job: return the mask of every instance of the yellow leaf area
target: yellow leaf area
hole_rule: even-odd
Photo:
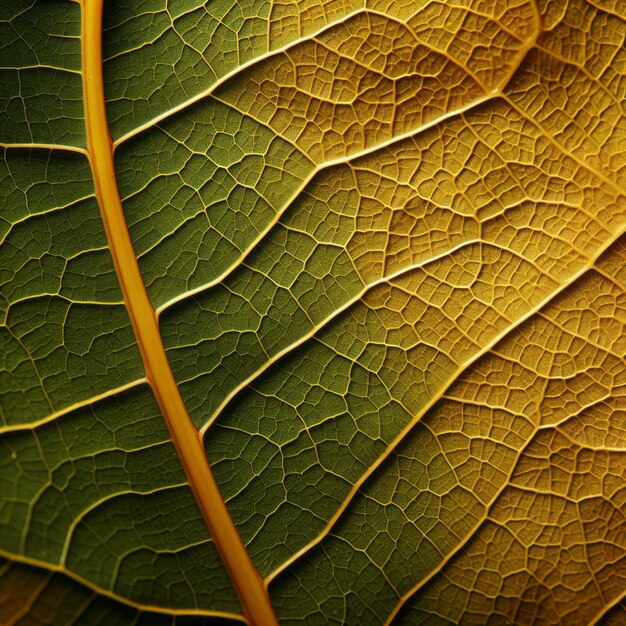
[[[5,0],[0,12],[0,625],[17,626],[384,625],[622,625],[626,616],[626,6],[621,0],[48,0]]]

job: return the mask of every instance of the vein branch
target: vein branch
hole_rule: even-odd
[[[442,386],[439,392],[432,397],[398,434],[368,469],[354,484],[326,525],[319,534],[266,576],[266,582],[268,586],[284,572],[327,537],[346,511],[362,487],[386,460],[406,439],[428,411],[447,394],[450,387],[459,376],[476,362],[480,358],[492,350],[492,348],[528,320],[539,313],[580,278],[595,267],[598,260],[608,249],[626,233],[626,223],[613,233],[611,237],[600,246],[585,265],[569,277],[543,300],[509,325],[482,348],[465,361]]]
[[[113,601],[141,612],[156,613],[174,617],[179,616],[197,616],[222,618],[242,622],[241,616],[231,612],[202,610],[192,608],[176,609],[132,601],[115,592],[95,584],[63,566],[18,554],[13,554],[0,548],[0,558],[6,559],[10,563],[19,564],[38,569],[54,574],[66,576],[71,580],[101,596],[105,597]]]

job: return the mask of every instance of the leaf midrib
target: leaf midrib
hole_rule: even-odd
[[[102,65],[102,24],[103,0],[81,0],[83,82],[87,152],[93,176],[95,192],[107,237],[109,247],[125,304],[143,360],[147,380],[154,393],[196,501],[240,600],[244,614],[251,625],[271,626],[277,622],[266,588],[252,561],[233,523],[208,463],[201,438],[190,418],[172,372],[159,329],[156,313],[149,299],[134,250],[123,210],[115,173],[113,147],[107,118]]]

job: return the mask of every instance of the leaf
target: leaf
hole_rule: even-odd
[[[625,618],[626,538],[626,367],[626,16],[623,3],[609,0],[466,0],[457,4],[428,0],[177,0],[9,0],[0,7],[1,196],[0,295],[0,623],[13,625],[248,624],[622,624]]]

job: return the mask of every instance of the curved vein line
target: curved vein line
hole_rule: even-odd
[[[3,326],[7,326],[7,321],[11,313],[11,309],[22,304],[35,300],[52,299],[58,300],[70,306],[96,306],[104,308],[109,307],[116,307],[123,306],[123,302],[119,301],[110,301],[112,302],[89,300],[72,300],[71,298],[60,293],[61,289],[56,292],[43,292],[35,293],[9,301],[6,307],[5,315],[0,323]],[[98,251],[100,249],[93,249]]]
[[[575,339],[580,339],[589,345],[600,351],[605,355],[612,357],[619,361],[626,363],[626,360],[624,356],[615,351],[613,346],[605,346],[600,342],[583,336],[582,333],[573,329],[569,329],[561,323],[549,317],[542,312],[539,312],[538,317],[544,319],[551,325],[561,330],[564,335],[571,337]],[[580,374],[578,372],[567,376],[562,376],[562,380],[573,379]],[[594,267],[591,271],[596,272],[598,268]]]
[[[621,603],[626,597],[626,590],[619,594],[612,600],[600,609],[591,619],[588,626],[595,626],[601,623],[601,621],[610,611]]]
[[[538,44],[536,44],[535,49],[547,56],[551,57],[563,65],[571,67],[576,71],[581,73],[591,82],[599,86],[601,91],[608,96],[611,101],[620,108],[623,106],[623,102],[612,92],[597,78],[592,75],[585,65],[581,65],[577,62],[564,56],[563,54]],[[584,134],[592,140],[593,131],[588,132],[584,125],[577,124],[580,134]]]
[[[612,285],[622,292],[625,291],[624,284],[620,282],[617,278],[609,273],[598,266],[594,266],[594,272],[599,276],[605,279]]]
[[[48,464],[48,472],[50,476],[63,468],[69,468],[74,469],[72,465],[85,460],[94,461],[98,461],[99,457],[106,456],[110,454],[122,454],[128,456],[143,453],[147,451],[153,452],[158,449],[163,449],[167,450],[171,445],[171,439],[162,436],[158,440],[152,443],[124,447],[113,444],[108,445],[99,449],[95,452],[91,450],[84,453],[78,454],[64,458],[54,465]],[[54,483],[46,484],[40,489],[35,494],[31,499],[31,506],[35,507],[39,505],[39,499],[45,490],[54,487]],[[183,483],[188,486],[187,482]]]
[[[39,427],[54,421],[66,415],[85,407],[91,406],[105,399],[122,393],[128,390],[141,385],[147,383],[147,378],[141,378],[118,387],[75,403],[69,406],[48,415],[35,421],[24,424],[7,425],[0,427],[0,436],[14,432],[19,432],[27,430],[34,430]]]
[[[506,527],[490,517],[491,511],[504,491],[509,487],[534,494],[554,495],[575,504],[590,498],[596,499],[598,495],[588,496],[575,500],[566,495],[557,494],[553,491],[533,489],[522,485],[514,485],[510,482],[524,453],[536,439],[537,435],[543,431],[552,430],[558,430],[560,426],[566,425],[573,416],[568,415],[555,423],[543,424],[538,425],[528,440],[520,449],[508,473],[508,478],[497,491],[489,502],[485,505],[482,517],[449,554],[444,557],[436,567],[404,594],[403,594],[385,622],[383,626],[390,626],[390,625],[406,603],[418,591],[426,585],[445,568],[448,564],[473,538],[483,524],[488,521],[492,521],[499,526]],[[620,450],[622,454],[626,450]]]
[[[0,148],[5,149],[19,149],[42,150],[50,150],[48,151],[57,150],[78,153],[84,156],[88,156],[87,150],[81,147],[62,144],[34,143],[12,143],[0,142]]]
[[[278,625],[265,586],[242,542],[229,514],[208,462],[200,436],[190,418],[170,367],[154,310],[148,296],[127,226],[117,183],[113,154],[113,146],[109,131],[104,88],[102,54],[102,21],[104,0],[82,0],[82,36],[83,82],[88,153],[93,175],[95,190],[116,272],[145,368],[146,376],[161,410],[196,501],[239,598],[244,612],[251,625],[269,626]]]
[[[285,204],[277,210],[275,216],[243,252],[241,256],[227,269],[214,279],[202,285],[184,292],[160,305],[155,311],[158,317],[167,309],[188,298],[208,290],[223,281],[242,265],[245,260],[280,220],[287,210],[297,199],[317,174],[331,167],[348,163],[403,141],[414,137],[430,129],[447,120],[465,113],[487,102],[497,99],[501,95],[494,92],[478,98],[463,106],[448,112],[416,128],[355,153],[323,162],[315,167],[302,182]]]
[[[414,35],[417,41],[425,45],[416,35],[407,22],[377,10],[362,6],[326,24],[309,34],[301,36],[278,48],[270,49],[269,42],[267,51],[252,59],[238,66],[218,79],[211,85],[194,96],[158,115],[116,139],[113,143],[114,150],[123,143],[178,113],[201,101],[212,94],[227,81],[243,72],[256,64],[285,52],[298,45],[316,39],[325,32],[336,26],[346,22],[353,17],[363,13],[380,16],[402,25]],[[511,68],[499,82],[498,86],[493,89],[494,93],[502,90],[510,80],[528,52],[534,45],[540,33],[540,17],[535,1],[530,3],[533,8],[535,27],[529,39],[520,48],[511,64]],[[433,47],[433,51],[447,56],[456,63],[446,52]],[[268,22],[268,38],[270,30],[271,22]],[[482,82],[475,78],[476,83],[481,86]],[[498,20],[491,18],[500,27]],[[469,75],[469,69],[464,68]]]
[[[522,484],[515,483],[506,485],[504,487],[510,487],[515,490],[525,494],[552,497],[565,501],[575,506],[581,503],[588,502],[592,502],[601,499],[614,506],[613,502],[603,494],[598,492],[576,498],[567,493],[559,492],[550,487],[541,487],[529,486]],[[489,515],[485,515],[481,521],[484,522],[489,519]],[[468,537],[467,542],[471,541],[472,537]],[[538,432],[533,434],[533,437],[540,433]],[[625,450],[619,451],[624,455]],[[491,506],[497,504],[492,501]]]
[[[150,450],[171,445],[171,440],[167,440],[158,442],[140,447],[123,449],[118,447],[109,447],[103,448],[96,453],[89,452],[68,458],[54,465],[47,465],[47,482],[41,484],[37,491],[33,493],[27,507],[22,530],[20,544],[20,550],[25,553],[29,535],[32,529],[32,522],[35,511],[39,506],[42,498],[46,491],[54,487],[54,482],[53,475],[59,470],[64,467],[69,467],[74,468],[74,464],[86,459],[90,459],[95,462],[100,455],[112,452],[121,452],[129,454]],[[42,459],[46,458],[39,439],[35,437],[35,444],[39,452]],[[62,552],[62,556],[61,565],[66,566],[64,553],[69,548],[69,544]],[[70,528],[79,522],[77,520],[73,520]],[[110,499],[110,496],[104,496],[102,500]],[[185,486],[189,486],[186,481]]]
[[[9,225],[6,231],[0,238],[0,246],[2,246],[13,231],[21,225],[25,224],[31,220],[42,217],[45,218],[58,212],[62,212],[67,209],[94,198],[94,193],[89,194],[75,199],[65,204],[45,209],[39,212],[28,213],[13,221],[9,222]]]
[[[595,9],[599,12],[612,16],[623,22],[626,22],[626,15],[624,15],[612,10],[607,7],[603,7],[597,4],[595,0],[585,0],[586,3]]]
[[[68,528],[59,560],[61,566],[66,567],[70,549],[77,528],[84,520],[89,515],[100,507],[114,500],[128,496],[148,496],[158,494],[172,490],[180,489],[181,487],[188,488],[188,482],[177,483],[143,491],[136,489],[129,488],[112,493],[102,497],[94,501],[87,506],[75,516]]]
[[[197,103],[209,96],[223,84],[233,77],[243,72],[250,67],[276,55],[284,52],[321,34],[327,29],[343,23],[352,17],[367,11],[366,7],[361,7],[322,27],[313,33],[296,39],[281,47],[266,52],[238,66],[217,80],[211,85],[194,96],[158,115],[120,137],[114,141],[113,148],[115,149],[133,137]]]
[[[68,570],[62,566],[26,556],[13,554],[0,548],[0,557],[4,558],[13,563],[17,563],[49,572],[60,574],[89,589],[99,595],[118,603],[142,612],[151,612],[174,616],[198,616],[215,617],[234,620],[242,623],[246,623],[240,614],[223,611],[211,611],[191,608],[185,609],[173,609],[156,605],[139,603],[119,595],[115,592],[97,585],[70,570]]]
[[[600,170],[596,169],[593,165],[587,163],[555,138],[544,128],[542,123],[538,122],[530,115],[507,94],[503,93],[499,95],[506,102],[525,120],[531,124],[555,147],[566,156],[570,158],[574,161],[582,168],[611,187],[613,191],[622,196],[626,196],[626,188],[623,188],[620,183],[612,179]]]
[[[75,75],[80,75],[81,71],[70,68],[66,68],[47,64],[37,64],[35,65],[23,65],[17,68],[9,66],[0,66],[0,70],[20,71],[25,70],[36,70],[43,69],[52,70],[60,72],[64,72]],[[69,39],[71,37],[66,37]]]
[[[502,92],[506,88],[513,78],[529,51],[534,47],[540,36],[542,31],[542,24],[540,11],[536,0],[530,0],[529,4],[532,8],[533,12],[534,28],[532,34],[520,49],[515,57],[515,61],[512,66],[502,79],[498,91]]]
[[[247,378],[233,389],[207,420],[199,431],[203,436],[237,395],[261,376],[266,370],[288,354],[302,345],[335,319],[359,301],[371,290],[377,286],[387,283],[405,274],[446,258],[464,248],[473,245],[480,244],[506,252],[523,262],[531,265],[542,275],[547,277],[558,286],[557,279],[544,271],[534,260],[525,257],[513,250],[496,243],[479,238],[473,238],[454,246],[443,252],[384,276],[366,285],[355,295],[337,309],[330,315],[313,325],[309,331],[271,357],[266,354],[268,360]],[[585,256],[583,252],[573,247],[580,256]],[[450,324],[455,324],[454,320],[450,320]],[[412,297],[416,294],[406,293]],[[507,319],[511,325],[511,320]]]
[[[537,426],[527,441],[519,450],[508,473],[508,478],[497,491],[492,498],[484,507],[484,512],[481,518],[449,554],[445,556],[436,567],[400,597],[398,602],[382,626],[390,626],[397,615],[410,599],[442,571],[474,537],[483,524],[490,521],[503,528],[507,527],[490,517],[491,511],[507,488],[512,488],[536,494],[553,495],[567,500],[573,503],[579,502],[570,498],[566,495],[556,494],[552,491],[544,491],[528,488],[521,485],[511,484],[511,480],[525,452],[535,440],[538,434],[545,430],[556,429],[563,424],[568,422],[571,417],[569,415],[556,423]]]
[[[510,28],[503,23],[500,18],[495,15],[471,6],[466,6],[448,1],[445,4],[446,8],[458,9],[465,12],[468,15],[485,18],[488,21],[493,23],[506,34],[512,38],[522,43],[523,39]],[[424,10],[424,7],[421,7],[406,18],[407,23],[412,20]],[[534,7],[532,0],[527,3]],[[522,4],[513,8],[518,8],[524,4]],[[447,50],[442,50],[447,52]]]
[[[289,567],[297,561],[318,544],[327,536],[346,510],[362,486],[404,440],[427,412],[443,397],[462,372],[466,370],[512,332],[554,300],[561,293],[573,284],[582,276],[594,267],[600,256],[616,242],[626,231],[626,222],[620,229],[599,248],[589,262],[566,280],[554,291],[501,332],[481,349],[464,362],[443,385],[440,391],[435,395],[428,402],[400,432],[393,440],[386,449],[371,465],[368,469],[354,484],[334,514],[328,521],[326,525],[316,537],[301,548],[282,564],[271,572],[265,579],[267,586]]]
[[[244,389],[254,382],[270,367],[286,355],[292,352],[314,336],[321,330],[363,298],[367,293],[376,287],[394,280],[406,274],[419,269],[429,264],[445,258],[464,248],[481,243],[481,239],[469,239],[439,254],[401,269],[391,274],[382,277],[366,285],[354,296],[318,323],[314,324],[309,331],[274,355],[268,358],[266,362],[230,392],[199,431],[203,436],[210,427],[233,399]]]
[[[194,549],[212,544],[211,538],[206,538],[202,540],[188,543],[180,552],[171,549],[165,550],[151,551],[155,554],[173,556],[176,560],[180,569],[180,573],[188,584],[190,590],[193,594],[193,586],[188,583],[185,569],[181,564],[179,558],[180,554]],[[145,548],[142,546],[136,546],[123,553],[117,561],[112,572],[111,581],[111,586],[115,586],[120,576],[120,569],[124,566],[126,561],[136,555],[141,553]]]
[[[417,45],[420,45],[426,48],[431,52],[445,57],[457,68],[466,73],[474,82],[478,86],[487,94],[490,90],[478,76],[471,70],[467,67],[463,66],[459,60],[445,50],[440,49],[433,45],[427,43],[420,39],[414,29],[407,22],[393,16],[386,14],[376,10],[365,7],[362,12],[367,15],[375,15],[404,28],[411,36]],[[342,52],[319,39],[319,35],[323,34],[323,32],[309,38],[314,42],[331,53],[340,56],[349,60],[359,67],[383,76],[397,85],[397,80],[423,75],[418,71],[414,71],[397,75],[397,77],[392,78],[379,70],[375,70],[370,66],[358,59],[358,55],[352,55]],[[322,101],[334,104],[340,103],[341,101],[315,96],[306,90],[305,92],[308,96],[313,97]],[[353,99],[350,103],[354,103]]]

